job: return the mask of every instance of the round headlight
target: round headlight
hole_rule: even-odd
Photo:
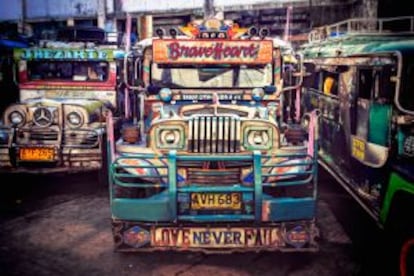
[[[159,96],[162,101],[167,102],[171,101],[172,97],[172,93],[171,89],[167,88],[162,88],[159,93]]]
[[[264,90],[261,88],[254,88],[252,91],[252,97],[254,101],[261,101],[263,98],[264,94]]]
[[[80,114],[76,112],[71,112],[67,115],[67,119],[70,124],[77,127],[78,125],[79,127],[82,123],[82,118]]]
[[[178,144],[179,140],[179,132],[175,130],[165,130],[161,132],[161,142],[166,145],[173,145]]]
[[[253,146],[265,146],[269,141],[269,136],[267,130],[253,130],[249,132],[248,137],[248,143]]]
[[[19,125],[23,124],[24,120],[24,116],[21,112],[17,111],[14,111],[9,114],[9,120],[12,125]]]

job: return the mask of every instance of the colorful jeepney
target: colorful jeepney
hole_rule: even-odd
[[[19,101],[6,108],[3,115],[0,130],[0,171],[5,172],[49,173],[54,172],[75,172],[91,170],[101,170],[103,177],[106,173],[106,141],[105,137],[106,127],[105,114],[110,110],[115,113],[120,110],[119,95],[119,67],[123,59],[122,53],[111,46],[87,42],[42,41],[37,45],[32,47],[14,50],[14,57],[17,69],[16,75],[19,91]]]
[[[286,109],[284,97],[289,93],[296,94],[300,83],[300,72],[284,72],[284,67],[300,69],[300,58],[290,58],[291,66],[285,66],[282,49],[266,36],[267,32],[241,28],[231,22],[210,19],[202,21],[194,21],[179,30],[171,29],[168,37],[162,29],[155,30],[159,37],[141,41],[136,52],[127,56],[139,79],[126,81],[139,94],[138,115],[134,124],[124,127],[121,138],[110,143],[110,199],[114,242],[116,251],[177,250],[224,251],[228,252],[254,250],[316,251],[318,231],[315,220],[317,195],[316,179],[317,171],[315,126],[317,117],[312,113],[306,116],[307,127],[303,128],[299,121],[285,118]],[[284,88],[283,73],[296,80],[293,86]]]
[[[303,111],[317,110],[320,114],[319,135],[319,148],[320,164],[330,172],[382,228],[400,245],[414,237],[414,156],[414,17],[399,17],[379,19],[363,19],[355,18],[311,31],[309,43],[303,46],[304,64],[309,75],[304,79]]]

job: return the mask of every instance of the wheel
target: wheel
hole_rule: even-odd
[[[389,216],[385,225],[385,231],[387,240],[389,241],[390,261],[394,268],[393,272],[394,272],[402,276],[413,274],[406,274],[413,271],[413,265],[412,265],[414,254],[414,222],[410,219],[412,215],[411,212],[414,206],[412,202],[414,198],[411,194],[403,192],[397,192],[395,195],[390,208]]]

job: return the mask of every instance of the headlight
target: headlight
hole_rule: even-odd
[[[179,138],[179,132],[174,130],[168,130],[161,132],[162,134],[161,139],[163,143],[171,145],[171,144],[175,144],[178,142]]]
[[[172,97],[172,93],[171,89],[167,88],[162,88],[159,93],[159,96],[162,101],[167,102],[171,101]]]
[[[157,141],[157,145],[155,145],[159,148],[172,149],[178,149],[183,147],[184,145],[184,129],[180,126],[175,127],[171,126],[168,127],[158,128],[156,132]]]
[[[272,146],[272,130],[271,128],[259,127],[261,128],[253,127],[247,127],[244,131],[244,147],[248,150],[267,150],[271,148]]]
[[[14,126],[19,126],[23,125],[25,118],[24,114],[23,114],[19,111],[14,111],[9,114],[9,122]]]
[[[70,112],[67,116],[67,120],[71,126],[72,125],[74,127],[79,127],[83,122],[81,114],[80,114],[76,112]]]

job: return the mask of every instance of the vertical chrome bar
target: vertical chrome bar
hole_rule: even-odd
[[[222,131],[224,124],[224,118],[222,117],[218,117],[218,126],[217,124],[218,139],[217,152],[223,152],[223,131]]]
[[[236,146],[235,152],[236,152],[240,151],[241,139],[241,123],[240,118],[236,118],[237,122],[235,130],[235,134]]]
[[[199,121],[199,117],[195,117],[194,120],[194,134],[193,138],[194,142],[194,146],[193,151],[195,152],[199,152]]]
[[[199,129],[199,152],[205,152],[205,143],[206,139],[205,134],[205,128],[206,126],[205,121],[206,117],[202,116],[204,117],[200,117],[199,122],[200,120]]]
[[[212,146],[211,151],[212,153],[216,153],[217,151],[217,142],[218,138],[217,127],[217,122],[218,118],[215,116],[213,117],[212,118],[212,129],[211,140]]]
[[[205,146],[205,152],[210,153],[211,153],[211,120],[212,118],[209,116],[207,116],[206,119],[206,129]]]
[[[236,122],[235,118],[231,117],[230,119],[229,134],[229,152],[235,152],[235,143],[236,145],[235,136],[235,131],[234,131],[236,127]]]
[[[189,121],[188,132],[189,132],[188,135],[188,142],[189,152],[194,151],[193,128],[194,124],[193,119],[192,117]]]

